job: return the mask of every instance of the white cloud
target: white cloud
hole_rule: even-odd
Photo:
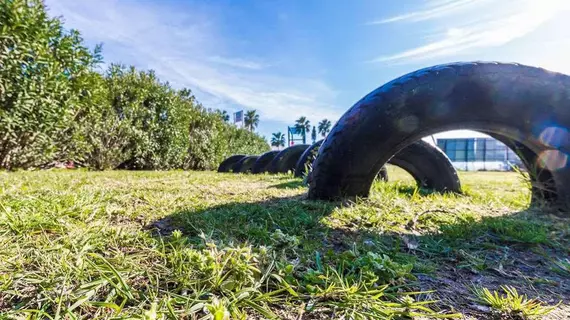
[[[469,52],[486,48],[502,46],[514,40],[527,36],[552,19],[561,12],[570,8],[570,2],[563,0],[551,0],[541,1],[527,0],[514,2],[508,1],[475,1],[460,0],[453,2],[448,2],[428,10],[413,12],[392,18],[383,20],[385,23],[406,20],[417,22],[432,19],[441,29],[427,38],[433,39],[425,44],[393,54],[381,56],[371,60],[375,62],[397,62],[423,60]],[[453,19],[438,19],[454,12]],[[455,11],[462,8],[461,14]]]
[[[475,3],[475,0],[456,0],[452,1],[439,1],[428,6],[428,8],[424,10],[414,11],[392,17],[370,22],[369,24],[383,24],[404,21],[408,21],[417,22],[442,17],[447,16],[463,9]],[[487,0],[479,0],[479,2],[485,1]]]
[[[113,0],[47,0],[47,4],[53,14],[64,16],[67,26],[79,29],[86,37],[105,43],[104,51],[111,51],[127,61],[118,62],[155,70],[162,80],[168,80],[177,87],[187,86],[205,94],[200,100],[215,103],[206,107],[224,108],[229,111],[245,108],[258,110],[262,119],[290,123],[302,115],[314,120],[325,118],[336,119],[342,114],[330,103],[337,94],[320,79],[283,77],[262,71],[271,65],[241,57],[233,57],[216,30],[215,18],[198,10],[186,13],[172,10],[166,6],[154,6],[147,2],[132,2]]]
[[[171,78],[183,83],[191,83],[201,90],[207,92],[222,101],[226,101],[260,111],[261,116],[266,119],[290,123],[303,114],[311,119],[320,119],[324,118],[337,119],[341,114],[336,112],[330,106],[322,103],[320,99],[325,96],[334,96],[334,92],[325,85],[317,81],[304,79],[295,79],[275,77],[267,75],[245,75],[238,73],[230,73],[207,66],[194,64],[190,61],[178,59],[162,63],[161,67],[168,72]]]
[[[209,61],[229,66],[239,68],[257,70],[265,68],[267,66],[260,63],[254,61],[250,61],[242,59],[236,58],[227,58],[218,56],[214,56],[210,58],[209,57]]]

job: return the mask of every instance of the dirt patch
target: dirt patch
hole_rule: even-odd
[[[508,263],[504,264],[500,263],[483,271],[478,271],[468,268],[458,267],[459,261],[443,264],[434,275],[418,275],[420,290],[436,290],[430,298],[440,300],[443,307],[451,305],[458,311],[464,314],[467,319],[482,319],[489,316],[489,308],[478,303],[474,299],[474,295],[471,291],[472,286],[478,286],[500,291],[500,286],[513,286],[520,294],[524,294],[531,298],[536,298],[550,305],[554,305],[562,301],[561,307],[543,319],[570,319],[570,278],[553,271],[549,260],[543,255],[528,250],[524,251],[510,251]],[[546,252],[547,256],[554,259],[564,257],[562,252]],[[499,258],[499,254],[494,257],[490,255],[486,258],[492,260]]]

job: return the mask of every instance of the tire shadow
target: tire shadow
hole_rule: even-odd
[[[414,196],[415,195],[426,196],[434,194],[438,194],[441,193],[435,190],[421,187],[414,187],[406,185],[404,186],[398,186],[397,189],[400,193],[405,194],[410,197]]]
[[[498,290],[501,285],[511,285],[521,293],[555,305],[559,301],[570,304],[570,276],[555,268],[555,262],[569,257],[570,229],[565,230],[566,234],[557,234],[553,241],[551,232],[564,232],[550,227],[562,223],[568,224],[569,220],[543,214],[539,218],[545,223],[538,227],[528,219],[536,217],[536,210],[530,209],[502,216],[486,217],[479,220],[459,220],[439,225],[438,230],[429,231],[415,229],[419,219],[430,219],[430,214],[415,218],[407,222],[401,232],[390,232],[364,227],[337,227],[327,218],[337,210],[342,210],[343,203],[306,200],[303,195],[285,198],[274,198],[257,202],[233,202],[204,208],[183,210],[171,214],[148,225],[149,230],[166,242],[174,230],[180,230],[188,239],[189,243],[202,243],[204,236],[226,244],[261,246],[272,246],[272,234],[279,232],[298,239],[298,245],[295,250],[299,256],[314,256],[317,252],[324,256],[333,257],[347,251],[354,250],[364,253],[384,254],[414,264],[413,274],[417,279],[415,285],[418,291],[435,291],[427,294],[426,299],[440,300],[443,306],[452,306],[467,315],[482,316],[481,311],[473,300],[472,286],[478,286]],[[297,187],[299,182],[293,181],[277,185],[283,187]],[[333,259],[326,263],[335,264]],[[306,265],[312,268],[310,260]]]
[[[270,186],[270,188],[281,189],[294,189],[298,188],[305,187],[305,185],[302,180],[297,180],[299,179],[292,181],[290,181],[286,182],[277,184]]]

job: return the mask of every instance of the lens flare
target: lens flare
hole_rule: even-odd
[[[551,171],[554,171],[565,168],[568,164],[568,160],[569,156],[566,154],[558,150],[547,150],[540,153],[537,160],[540,167],[545,168]]]
[[[412,115],[406,117],[399,120],[397,124],[399,130],[408,133],[413,131],[417,129],[419,124],[419,120],[416,116]]]
[[[548,127],[542,131],[539,137],[540,141],[544,144],[551,147],[556,148],[561,148],[564,144],[568,144],[570,140],[570,133],[567,129],[559,127]]]

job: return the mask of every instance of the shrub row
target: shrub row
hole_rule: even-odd
[[[127,169],[211,169],[231,153],[259,153],[270,149],[264,138],[226,123],[219,113],[204,108],[195,98],[189,89],[178,90],[159,80],[153,71],[142,71],[120,65],[111,65],[103,72],[98,72],[102,59],[100,46],[92,50],[85,46],[79,32],[74,30],[66,31],[59,19],[49,17],[41,0],[7,0],[0,3],[0,84],[0,167],[10,169],[48,166],[52,163],[71,161],[96,169],[122,168]]]

